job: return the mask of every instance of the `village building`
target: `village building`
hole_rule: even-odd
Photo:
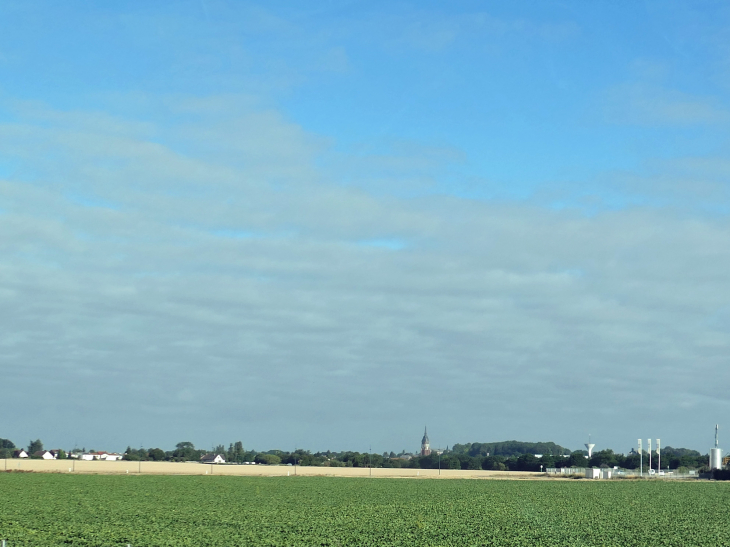
[[[108,461],[118,461],[123,459],[123,455],[116,453],[110,453],[102,451],[100,452],[93,453],[94,459]]]
[[[13,458],[27,458],[29,457],[28,453],[25,450],[21,449],[13,452]]]
[[[421,456],[427,456],[431,454],[430,443],[427,433],[427,429],[425,427],[424,431],[424,435],[422,439],[421,448]]]
[[[51,460],[55,459],[54,455],[49,451],[45,450],[34,452],[33,457],[38,459]]]
[[[210,464],[220,464],[225,463],[225,459],[221,455],[217,454],[206,454],[201,457],[201,463]]]

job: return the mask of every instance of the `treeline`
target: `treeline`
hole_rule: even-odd
[[[538,471],[555,467],[617,467],[627,469],[639,469],[640,457],[638,453],[618,454],[609,449],[595,452],[589,461],[586,450],[571,451],[554,443],[532,443],[515,441],[457,444],[452,449],[439,454],[434,452],[428,456],[413,456],[403,453],[397,454],[393,452],[380,454],[350,451],[336,452],[328,451],[315,453],[300,449],[290,452],[279,450],[260,451],[244,449],[243,442],[239,441],[228,445],[219,445],[209,450],[197,449],[192,442],[179,442],[174,449],[166,451],[160,448],[126,448],[124,460],[137,461],[199,461],[204,455],[212,453],[222,455],[228,463],[250,463],[272,465],[288,465],[343,467],[369,467],[483,470]],[[709,457],[691,449],[665,447],[661,452],[662,469],[706,469]],[[0,458],[12,458],[16,447],[10,440],[0,438]],[[28,452],[32,454],[43,449],[43,443],[39,440],[29,442]],[[649,465],[648,452],[644,452],[643,463],[645,470]],[[657,470],[658,458],[653,453],[651,467]]]
[[[273,465],[297,465],[306,466],[447,469],[519,471],[540,471],[548,468],[575,467],[618,467],[628,469],[638,469],[640,465],[639,453],[626,455],[616,454],[611,449],[595,452],[589,461],[584,451],[575,451],[569,454],[553,455],[544,453],[541,458],[531,453],[513,454],[509,456],[495,455],[483,456],[458,453],[454,450],[447,451],[439,455],[435,452],[428,456],[410,457],[393,453],[364,453],[352,451],[336,452],[329,451],[313,453],[302,449],[293,451],[271,450],[263,452],[245,450],[240,442],[226,446],[220,445],[211,452],[222,455],[228,463],[251,463]],[[198,461],[203,455],[212,451],[198,450],[190,443],[179,443],[174,451],[165,452],[160,449],[128,449],[124,459],[135,460]],[[705,469],[709,458],[693,450],[667,448],[662,451],[662,468]],[[649,469],[649,454],[645,452],[643,460],[644,469]],[[657,470],[658,460],[654,453],[651,467]]]
[[[8,439],[0,438],[0,459],[8,459],[13,457],[15,451],[19,449],[13,442]],[[34,440],[36,441],[31,440],[26,450],[28,455],[31,457],[36,453],[44,450],[43,444],[40,439]],[[59,457],[62,459],[66,457],[65,451],[61,450],[59,452]]]
[[[251,454],[244,450],[242,442],[238,441],[230,444],[228,448],[223,445],[219,445],[210,450],[197,449],[192,442],[179,442],[173,451],[165,451],[159,448],[143,448],[135,449],[128,446],[125,452],[123,459],[130,461],[198,461],[206,454],[213,453],[222,455],[228,462],[237,463],[242,463],[248,461],[246,458]]]
[[[455,444],[451,450],[456,454],[465,454],[472,457],[503,456],[507,458],[524,454],[536,454],[556,456],[568,455],[572,454],[570,450],[552,442],[536,442],[508,441],[489,443],[477,443]]]

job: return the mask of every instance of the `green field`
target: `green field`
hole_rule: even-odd
[[[259,478],[255,477],[94,476],[0,473],[0,539],[8,539],[8,547],[56,545],[131,546],[314,545],[322,546],[353,545],[463,546],[467,545],[572,546],[730,546],[730,483],[705,483],[635,482],[364,479],[304,477]]]

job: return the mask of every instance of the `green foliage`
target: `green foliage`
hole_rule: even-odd
[[[730,480],[730,470],[724,469],[726,470],[716,469],[714,470],[713,471],[713,479],[716,480],[722,481],[726,481]]]
[[[531,454],[556,455],[570,454],[570,450],[563,447],[552,442],[524,442],[512,440],[492,443],[477,443],[455,444],[451,450],[456,454],[465,454],[473,457],[478,456],[502,456],[504,457],[517,456],[524,454]]]
[[[7,459],[12,458],[14,450],[15,450],[15,446],[13,442],[7,439],[0,438],[0,459]]]
[[[236,463],[241,463],[245,461],[245,451],[243,445],[241,441],[237,441],[236,443],[231,443],[228,450],[224,454],[227,462]]]
[[[181,442],[176,445],[176,449],[171,453],[171,458],[177,461],[199,461],[202,456],[207,452],[203,450],[196,450],[194,444],[190,442]]]
[[[41,451],[44,449],[42,441],[38,439],[34,441],[30,441],[28,448],[28,452],[29,456],[31,456],[36,452]]]
[[[303,478],[221,477],[106,476],[4,473],[0,475],[0,537],[8,539],[11,547],[54,545],[87,546],[221,546],[238,545],[297,546],[460,546],[464,545],[515,546],[680,546],[713,547],[730,544],[730,519],[726,518],[727,484],[709,482],[675,483],[660,481],[512,481]]]
[[[164,451],[158,448],[153,448],[148,451],[148,459],[152,461],[164,461],[166,456]]]
[[[281,459],[278,455],[272,454],[262,453],[255,456],[255,462],[261,464],[271,465],[275,465],[281,463]]]

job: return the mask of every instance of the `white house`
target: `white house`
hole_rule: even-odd
[[[210,464],[218,464],[225,463],[225,459],[221,455],[217,454],[207,454],[201,457],[201,463]]]
[[[21,449],[14,452],[13,455],[14,458],[28,458],[29,456],[27,452],[25,450]]]
[[[55,459],[54,455],[49,451],[45,450],[41,451],[38,451],[33,454],[34,457],[46,460],[51,460]]]

